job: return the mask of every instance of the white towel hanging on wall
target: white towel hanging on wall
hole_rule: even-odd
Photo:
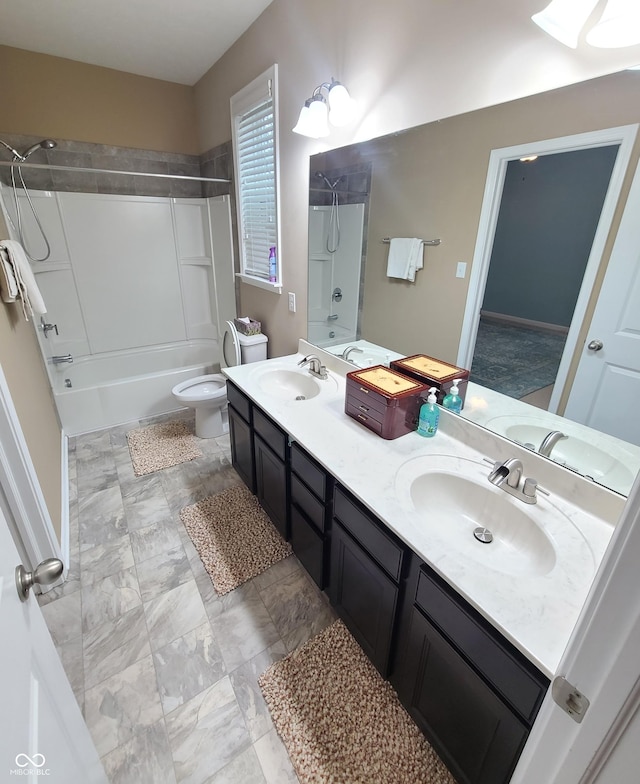
[[[0,240],[0,246],[12,269],[13,275],[18,288],[17,298],[20,298],[25,319],[29,320],[29,315],[46,313],[46,307],[32,271],[24,249],[19,242],[11,240]]]
[[[407,280],[414,283],[416,270],[423,268],[423,243],[421,239],[417,238],[392,238],[390,241],[387,269],[387,276]]]

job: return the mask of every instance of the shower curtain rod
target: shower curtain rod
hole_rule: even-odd
[[[22,163],[18,161],[0,161],[0,166],[4,166],[8,167],[17,166],[21,168],[25,168],[87,172],[111,174],[118,174],[135,176],[154,177],[206,182],[231,183],[228,179],[189,176],[185,175],[116,170],[96,168],[30,163]]]

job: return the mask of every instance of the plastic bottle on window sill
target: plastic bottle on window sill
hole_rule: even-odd
[[[277,282],[277,266],[276,247],[274,246],[270,247],[269,256],[269,282]]]

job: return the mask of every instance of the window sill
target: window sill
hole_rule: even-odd
[[[236,275],[242,282],[273,293],[282,294],[282,284],[277,282],[270,282],[263,279],[240,273],[236,273]]]

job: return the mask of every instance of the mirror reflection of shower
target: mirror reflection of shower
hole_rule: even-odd
[[[21,165],[34,153],[42,149],[47,150],[55,148],[57,144],[54,140],[44,139],[32,145],[22,153],[19,152],[1,138],[0,142],[12,155],[12,161],[16,164],[10,167],[11,181],[16,217],[15,224],[9,215],[9,220],[16,234],[28,257],[33,261],[38,262],[45,261],[49,258],[51,251],[49,242],[41,223],[22,174]],[[44,241],[46,250],[44,257],[36,257],[30,253],[24,237],[22,216],[18,194],[18,185],[16,181],[16,173],[20,186],[24,192],[26,199],[39,231]]]
[[[322,171],[316,171],[315,176],[322,179],[331,192],[331,207],[329,220],[327,228],[326,246],[327,252],[333,254],[338,250],[340,243],[340,231],[339,200],[337,186],[344,178],[344,176],[340,176],[332,183]]]
[[[325,203],[310,205],[309,228],[309,244],[308,329],[309,339],[319,345],[330,345],[356,339],[357,332],[364,219],[364,203],[339,203],[349,200],[346,175],[328,176],[323,171],[311,171],[312,180],[319,185],[318,200]]]

